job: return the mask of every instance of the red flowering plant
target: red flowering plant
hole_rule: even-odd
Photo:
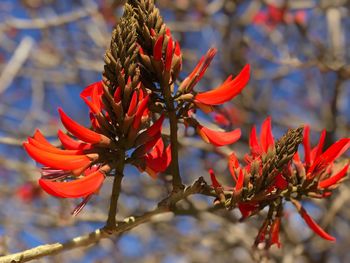
[[[142,0],[133,0],[126,3],[124,14],[114,29],[110,46],[105,53],[105,64],[102,80],[90,85],[82,91],[81,97],[89,108],[91,127],[87,128],[70,118],[63,110],[59,109],[61,121],[67,132],[59,130],[58,137],[61,143],[59,147],[53,146],[38,129],[24,144],[24,148],[33,159],[44,166],[39,184],[48,194],[61,198],[83,198],[82,203],[74,210],[74,214],[78,213],[92,196],[98,193],[107,175],[114,178],[107,224],[103,229],[110,233],[120,233],[133,227],[116,223],[117,203],[126,164],[130,164],[156,178],[158,173],[168,170],[172,177],[172,191],[169,196],[160,202],[157,209],[131,224],[137,225],[148,220],[152,215],[168,211],[174,208],[177,202],[193,194],[201,194],[214,197],[224,206],[229,209],[238,207],[242,214],[242,220],[254,215],[269,206],[268,215],[261,228],[255,243],[265,243],[267,248],[274,244],[279,244],[279,232],[284,201],[291,201],[309,226],[319,235],[330,240],[334,239],[321,229],[305,211],[298,201],[305,197],[318,198],[327,197],[347,173],[348,165],[336,172],[334,161],[350,147],[350,139],[342,139],[323,152],[324,133],[317,147],[311,150],[309,139],[309,129],[306,125],[303,137],[303,128],[291,129],[275,143],[271,130],[271,119],[267,119],[261,128],[260,143],[254,126],[249,139],[250,153],[245,156],[246,166],[241,166],[236,155],[232,153],[229,160],[229,169],[235,182],[235,187],[221,186],[211,169],[210,174],[213,185],[208,185],[202,177],[186,188],[183,184],[179,168],[178,147],[178,125],[192,126],[201,138],[215,147],[230,145],[237,141],[241,135],[240,128],[229,132],[206,128],[197,119],[195,114],[199,109],[205,113],[217,112],[217,107],[233,99],[246,87],[250,77],[250,66],[246,65],[236,77],[230,76],[220,85],[208,91],[198,92],[196,87],[207,70],[217,51],[213,47],[203,56],[190,74],[182,80],[178,80],[182,65],[182,53],[179,43],[175,41],[170,30],[163,21],[152,1]],[[169,120],[170,136],[162,136],[162,126],[165,119]],[[297,151],[300,143],[305,146],[304,161],[301,160]]]
[[[255,241],[255,245],[264,243],[266,249],[275,244],[280,248],[279,233],[284,202],[288,201],[292,202],[308,226],[317,234],[326,240],[335,241],[335,238],[324,231],[308,214],[299,201],[303,198],[324,198],[330,196],[333,190],[338,187],[348,170],[349,163],[338,169],[334,161],[350,148],[350,138],[341,139],[330,146],[327,150],[323,151],[325,131],[323,131],[318,145],[311,150],[309,135],[309,126],[288,131],[288,133],[275,143],[271,128],[271,118],[267,118],[262,125],[259,141],[255,126],[251,130],[249,142],[250,152],[244,156],[246,166],[241,166],[235,154],[231,154],[228,163],[229,169],[235,183],[235,187],[222,187],[215,176],[213,170],[209,170],[213,187],[224,194],[224,189],[233,193],[229,197],[221,200],[227,208],[238,207],[242,215],[241,221],[256,214],[266,207],[270,207],[268,213]],[[304,162],[300,158],[297,150],[300,143],[304,145]]]

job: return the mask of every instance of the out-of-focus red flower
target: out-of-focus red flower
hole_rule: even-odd
[[[281,24],[291,24],[295,23],[301,25],[305,25],[307,19],[305,10],[299,10],[295,12],[290,11],[285,7],[280,7],[270,4],[268,4],[266,9],[263,9],[257,12],[253,18],[253,24],[261,25],[266,27],[268,29],[273,30],[277,26]]]
[[[21,200],[26,203],[31,202],[35,199],[38,198],[40,198],[42,193],[41,189],[36,183],[30,182],[26,182],[17,188],[16,192],[16,196]]]

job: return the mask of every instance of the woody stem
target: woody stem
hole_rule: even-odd
[[[105,229],[110,230],[114,230],[116,227],[116,217],[118,201],[121,189],[121,185],[122,179],[124,175],[123,172],[125,164],[125,162],[124,158],[120,158],[120,160],[116,168],[115,173],[113,185],[112,193],[110,201],[110,205],[107,222],[106,223]]]
[[[175,106],[174,105],[174,101],[171,95],[170,88],[169,86],[162,90],[164,90],[164,95],[168,114],[170,125],[170,133],[171,151],[171,155],[172,159],[170,167],[172,172],[173,178],[172,177],[173,192],[177,192],[184,189],[184,185],[182,184],[182,180],[180,175],[178,155],[178,139],[177,135],[178,131],[177,122],[178,122],[176,114]]]

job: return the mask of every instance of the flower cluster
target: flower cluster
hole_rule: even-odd
[[[262,126],[259,140],[255,127],[252,128],[249,141],[250,153],[244,156],[246,165],[241,166],[235,154],[231,154],[229,160],[229,169],[235,183],[235,187],[222,187],[216,178],[214,172],[210,170],[213,187],[218,191],[225,189],[232,192],[230,198],[225,202],[228,208],[237,207],[241,212],[243,220],[257,213],[268,206],[269,210],[267,217],[262,226],[254,244],[265,243],[266,249],[275,243],[280,247],[279,236],[279,231],[283,209],[283,201],[291,201],[307,224],[314,232],[323,238],[332,241],[336,239],[323,230],[308,214],[298,201],[304,197],[317,198],[328,197],[339,184],[347,173],[350,164],[345,165],[340,169],[336,168],[333,162],[350,147],[350,138],[344,138],[331,145],[327,150],[323,151],[325,136],[325,131],[323,131],[318,145],[311,149],[309,135],[309,126],[305,125],[303,134],[301,129],[291,130],[276,143],[271,130],[271,119],[267,117]],[[300,160],[300,155],[297,149],[299,143],[303,143],[304,161]]]
[[[142,88],[141,83],[134,82],[129,78],[124,87],[117,87],[112,97],[110,93],[105,90],[102,82],[98,82],[89,86],[81,93],[81,97],[89,107],[92,129],[88,129],[71,119],[63,110],[59,108],[60,120],[71,136],[59,130],[57,134],[63,148],[58,148],[49,143],[38,129],[32,138],[28,138],[28,142],[24,143],[24,147],[29,155],[39,163],[43,164],[42,177],[39,181],[40,186],[48,193],[54,196],[64,198],[77,198],[81,197],[85,198],[84,204],[92,195],[98,191],[108,173],[125,162],[133,164],[143,171],[147,171],[154,179],[159,172],[165,170],[171,161],[170,150],[170,145],[165,149],[161,134],[161,130],[164,116],[159,117],[151,126],[149,122],[150,116],[148,106],[149,95]],[[129,156],[125,155],[130,149],[135,149]]]
[[[141,171],[146,171],[151,177],[156,178],[158,173],[165,171],[171,162],[172,148],[170,142],[166,148],[161,135],[162,124],[165,118],[175,116],[175,125],[182,119],[193,125],[204,140],[217,146],[230,144],[238,140],[241,134],[239,129],[230,132],[214,131],[199,124],[191,114],[197,108],[207,111],[213,107],[228,101],[240,93],[249,80],[249,66],[246,66],[236,78],[230,77],[219,87],[207,92],[197,92],[193,89],[203,76],[217,50],[212,49],[203,57],[190,75],[178,86],[175,95],[175,83],[182,66],[182,55],[179,43],[174,40],[170,31],[164,23],[145,22],[142,32],[137,34],[138,27],[135,17],[136,9],[126,4],[125,14],[114,30],[110,47],[106,52],[105,59],[106,63],[102,81],[91,84],[82,91],[80,96],[89,108],[91,128],[87,128],[70,118],[62,109],[58,110],[62,123],[69,133],[58,130],[58,136],[62,147],[56,147],[48,142],[39,130],[23,144],[26,151],[33,159],[44,166],[39,184],[48,194],[62,198],[85,198],[76,211],[80,211],[93,194],[98,192],[106,176],[113,174],[120,176],[126,163],[134,165]],[[131,47],[125,50],[125,45]]]
[[[241,135],[240,129],[229,131],[217,131],[203,126],[196,118],[195,112],[200,110],[206,113],[216,111],[217,107],[233,99],[246,87],[250,78],[250,66],[246,65],[236,77],[230,76],[219,86],[201,93],[196,87],[205,74],[217,51],[214,47],[203,56],[190,74],[181,81],[177,79],[182,68],[182,52],[179,44],[163,21],[152,1],[135,0],[125,5],[125,12],[113,31],[111,43],[105,54],[105,66],[101,81],[92,84],[81,92],[81,98],[89,108],[91,128],[87,128],[70,118],[63,110],[59,109],[61,121],[67,132],[59,130],[57,134],[62,146],[57,147],[51,144],[38,129],[24,144],[24,148],[33,159],[44,166],[39,184],[44,191],[53,196],[63,198],[83,198],[82,203],[75,209],[74,214],[78,213],[92,196],[98,192],[104,181],[106,176],[122,177],[125,165],[130,164],[156,178],[158,173],[163,172],[170,166],[173,177],[173,193],[183,189],[179,168],[177,146],[178,142],[177,133],[178,125],[192,126],[204,141],[218,147],[231,144],[237,141]],[[291,201],[310,228],[327,240],[335,239],[320,228],[308,214],[299,202],[303,197],[322,198],[329,196],[342,180],[348,171],[349,163],[338,170],[334,162],[340,156],[350,147],[350,138],[341,139],[324,151],[325,132],[323,132],[317,146],[311,149],[309,135],[309,126],[290,130],[276,142],[271,131],[271,119],[267,118],[263,123],[259,139],[254,126],[251,132],[249,142],[250,152],[244,156],[245,165],[240,164],[234,152],[229,157],[229,169],[235,183],[234,187],[221,186],[212,169],[210,173],[212,188],[219,201],[229,209],[236,207],[242,212],[242,221],[269,206],[268,214],[256,238],[255,245],[262,243],[268,248],[274,244],[280,245],[279,235],[284,201]],[[111,208],[107,222],[108,226],[115,225],[116,206],[111,201]],[[162,126],[165,119],[169,120],[170,136],[162,138]],[[228,124],[228,119],[216,112],[214,119],[219,123]],[[283,13],[274,14],[270,12],[279,22],[283,18]],[[302,143],[304,147],[303,155],[298,153],[298,146]],[[113,196],[118,189],[113,183]]]

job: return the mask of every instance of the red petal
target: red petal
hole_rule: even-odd
[[[134,91],[129,105],[128,112],[127,111],[128,116],[133,116],[136,111],[136,107],[137,103],[138,95],[136,91]]]
[[[309,174],[313,172],[316,168],[317,167],[321,168],[330,164],[347,150],[350,146],[350,139],[346,138],[343,138],[338,141],[331,146],[323,153],[318,157],[316,159],[314,163],[310,168],[308,172]]]
[[[247,84],[249,80],[250,74],[250,66],[246,65],[238,75],[232,80],[226,81],[220,86],[212,90],[203,93],[199,93],[195,96],[195,100],[205,104],[214,105],[219,105],[224,103],[230,100],[234,97],[238,95]]]
[[[349,167],[349,165],[348,163],[345,167],[336,174],[324,180],[319,182],[318,187],[319,188],[327,188],[337,183],[346,175]]]
[[[218,113],[214,113],[214,120],[217,124],[225,126],[227,126],[231,123],[230,122],[224,114]]]
[[[121,100],[121,88],[119,87],[117,87],[116,91],[115,89],[114,97],[114,101],[117,103],[119,103]]]
[[[146,171],[150,171],[147,169],[151,169],[152,173],[149,173],[154,179],[160,171],[161,172],[165,171],[168,166],[170,165],[171,159],[171,146],[169,145],[164,152],[164,145],[162,140],[161,137],[155,146],[152,151],[145,156],[146,164],[147,168]]]
[[[169,28],[167,26],[166,30],[166,34],[167,36],[171,36],[171,32]]]
[[[306,166],[309,166],[311,162],[311,154],[310,137],[310,133],[309,135],[310,129],[308,125],[305,125],[304,128],[303,144],[304,148],[304,153],[305,157],[304,157]]]
[[[274,185],[279,189],[282,190],[286,189],[288,187],[288,183],[286,179],[285,179],[281,173],[277,175],[275,181]]]
[[[57,197],[64,198],[76,198],[85,197],[94,193],[98,191],[104,181],[105,175],[99,171],[90,174],[80,179],[68,182],[54,182],[49,180],[41,179],[39,181],[40,186],[49,194]]]
[[[96,90],[98,95],[99,93],[99,95],[103,94],[103,86],[102,81],[98,81],[100,82],[96,82],[86,87],[80,94],[81,97],[92,97],[94,90],[95,88]]]
[[[147,129],[147,134],[149,137],[153,137],[154,136],[161,131],[163,122],[165,118],[164,114],[162,114],[159,119],[155,122],[154,123],[154,124]]]
[[[101,109],[91,101],[89,100],[85,97],[81,97],[90,109],[94,114],[99,114],[101,111]]]
[[[165,64],[165,70],[169,72],[171,68],[173,56],[173,41],[171,37],[170,38],[168,42],[166,53]]]
[[[238,178],[237,177],[234,169],[239,168],[239,163],[237,158],[235,154],[233,153],[231,153],[230,157],[229,155],[229,159],[228,163],[230,172],[235,182],[237,183]]]
[[[324,143],[326,135],[326,130],[323,130],[320,137],[319,142],[316,148],[317,149],[316,151],[316,155],[314,156],[314,160],[319,156],[322,154]]]
[[[272,244],[276,244],[279,249],[281,246],[281,244],[279,240],[279,233],[280,229],[281,219],[280,217],[277,217],[273,223],[270,230],[271,234],[271,242]]]
[[[29,144],[30,144],[37,148],[47,152],[52,153],[64,155],[78,155],[85,154],[80,150],[65,150],[59,149],[55,147],[52,145],[49,146],[38,141],[34,139],[30,138],[28,138],[28,140]]]
[[[161,60],[162,56],[162,49],[164,37],[162,34],[156,41],[154,47],[153,54],[154,60],[159,61]]]
[[[249,217],[259,206],[257,203],[240,203],[239,202],[238,207],[241,213],[243,218]]]
[[[211,169],[210,168],[209,172],[212,184],[214,188],[220,188],[222,187],[220,183],[218,181],[215,175],[213,170]]]
[[[149,95],[147,95],[138,105],[137,111],[136,111],[134,120],[132,125],[134,129],[139,129],[140,123],[145,110],[146,110],[148,103],[149,99]]]
[[[300,212],[300,214],[310,228],[311,229],[318,235],[323,238],[330,241],[335,241],[336,239],[332,236],[327,233],[311,218],[305,210],[305,209],[301,207]]]
[[[181,54],[181,48],[178,41],[177,43],[176,41],[174,53],[176,56],[180,56]]]
[[[66,134],[60,130],[58,132],[58,137],[62,144],[64,148],[72,150],[88,150],[93,148],[94,147],[90,144],[85,143],[76,141]]]
[[[271,117],[268,117],[263,123],[260,137],[262,148],[265,153],[267,152],[269,148],[274,146],[274,140],[271,127]]]
[[[23,145],[28,154],[35,160],[40,163],[46,166],[57,169],[66,170],[72,170],[84,167],[90,165],[91,161],[87,156],[83,155],[64,155],[52,153],[42,150],[28,143],[24,143]]]
[[[49,143],[49,142],[40,131],[41,130],[37,129],[34,134],[33,137],[36,140],[48,146],[55,148],[54,146]]]
[[[135,149],[133,153],[132,152],[132,157],[136,158],[140,158],[141,157],[147,153],[157,144],[160,137],[161,137],[161,133],[159,133],[155,135],[153,139],[149,141]]]
[[[239,191],[243,188],[244,178],[244,174],[242,169],[239,169],[239,173],[237,181],[235,188],[235,191]]]
[[[79,124],[73,120],[64,113],[62,109],[58,109],[61,119],[61,120],[66,129],[70,132],[75,136],[81,140],[93,144],[101,142],[101,135]]]
[[[253,127],[250,134],[249,141],[250,148],[251,152],[253,155],[257,155],[261,154],[262,151],[258,141],[257,135],[256,128],[254,125]]]
[[[222,146],[231,144],[235,142],[240,138],[241,134],[241,133],[240,129],[236,129],[232,131],[228,132],[216,131],[212,130],[201,125],[197,125],[197,130],[198,132],[205,141],[212,144],[216,146]]]
[[[205,73],[207,69],[211,63],[217,52],[217,49],[215,48],[210,48],[207,52],[205,56],[204,57],[203,63],[198,73],[198,78],[197,76],[196,82],[197,82],[202,78]]]
[[[301,161],[300,157],[298,152],[296,152],[293,157],[293,161],[298,162],[300,163]]]

